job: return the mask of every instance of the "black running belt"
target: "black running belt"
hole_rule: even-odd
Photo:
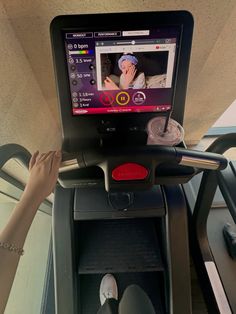
[[[80,274],[116,272],[138,272],[159,271],[163,270],[163,264],[161,259],[160,248],[158,242],[154,221],[152,220],[118,220],[114,221],[103,221],[81,222],[78,225],[78,248],[79,264],[78,270]]]

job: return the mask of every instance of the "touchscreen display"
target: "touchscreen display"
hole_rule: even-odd
[[[168,27],[159,29],[125,30],[90,31],[86,32],[78,31],[65,31],[64,35],[71,99],[71,106],[73,115],[97,114],[131,113],[134,112],[161,112],[171,110],[174,86],[174,78],[180,32],[178,27]]]

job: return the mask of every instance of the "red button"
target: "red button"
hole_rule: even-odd
[[[105,106],[111,106],[114,101],[114,99],[113,95],[109,92],[102,92],[104,93],[100,95],[99,99],[101,103]]]
[[[149,171],[143,166],[139,164],[133,163],[125,163],[121,165],[112,170],[112,178],[117,181],[121,181],[126,180],[124,181],[133,180],[143,180],[147,178]]]

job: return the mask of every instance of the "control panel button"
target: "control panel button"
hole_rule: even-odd
[[[120,181],[139,180],[143,180],[147,178],[149,173],[148,169],[141,165],[136,163],[124,163],[113,169],[112,174],[112,178],[116,181]]]
[[[113,97],[112,93],[108,92],[104,92],[104,93],[100,95],[99,99],[101,103],[105,106],[110,106],[112,105],[114,101],[114,97]]]
[[[146,95],[142,92],[141,91],[137,91],[137,92],[133,94],[132,99],[133,103],[137,105],[140,105],[144,103],[146,99]]]
[[[130,97],[128,93],[126,92],[123,91],[119,92],[116,96],[116,101],[120,106],[124,106],[128,104],[130,100]]]

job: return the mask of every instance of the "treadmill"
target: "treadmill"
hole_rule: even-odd
[[[53,210],[53,248],[55,304],[57,314],[67,313],[94,314],[99,310],[99,287],[102,276],[106,273],[113,273],[117,280],[120,296],[128,285],[137,284],[147,292],[157,313],[191,314],[191,296],[187,212],[187,206],[181,184],[186,183],[198,172],[198,168],[215,170],[225,168],[228,160],[216,154],[186,150],[183,142],[176,147],[153,145],[147,145],[147,124],[151,119],[161,116],[168,120],[170,116],[182,126],[193,26],[193,19],[190,13],[185,11],[165,12],[120,13],[58,16],[51,22],[51,37],[62,130],[62,142],[63,160],[59,176],[60,185],[56,186]],[[119,84],[120,73],[119,60],[126,53],[138,59],[137,72],[144,73],[147,85],[140,88],[132,86],[123,90]],[[105,82],[108,76],[117,85],[112,90]],[[160,86],[157,82],[160,77],[164,78],[164,83]]]

